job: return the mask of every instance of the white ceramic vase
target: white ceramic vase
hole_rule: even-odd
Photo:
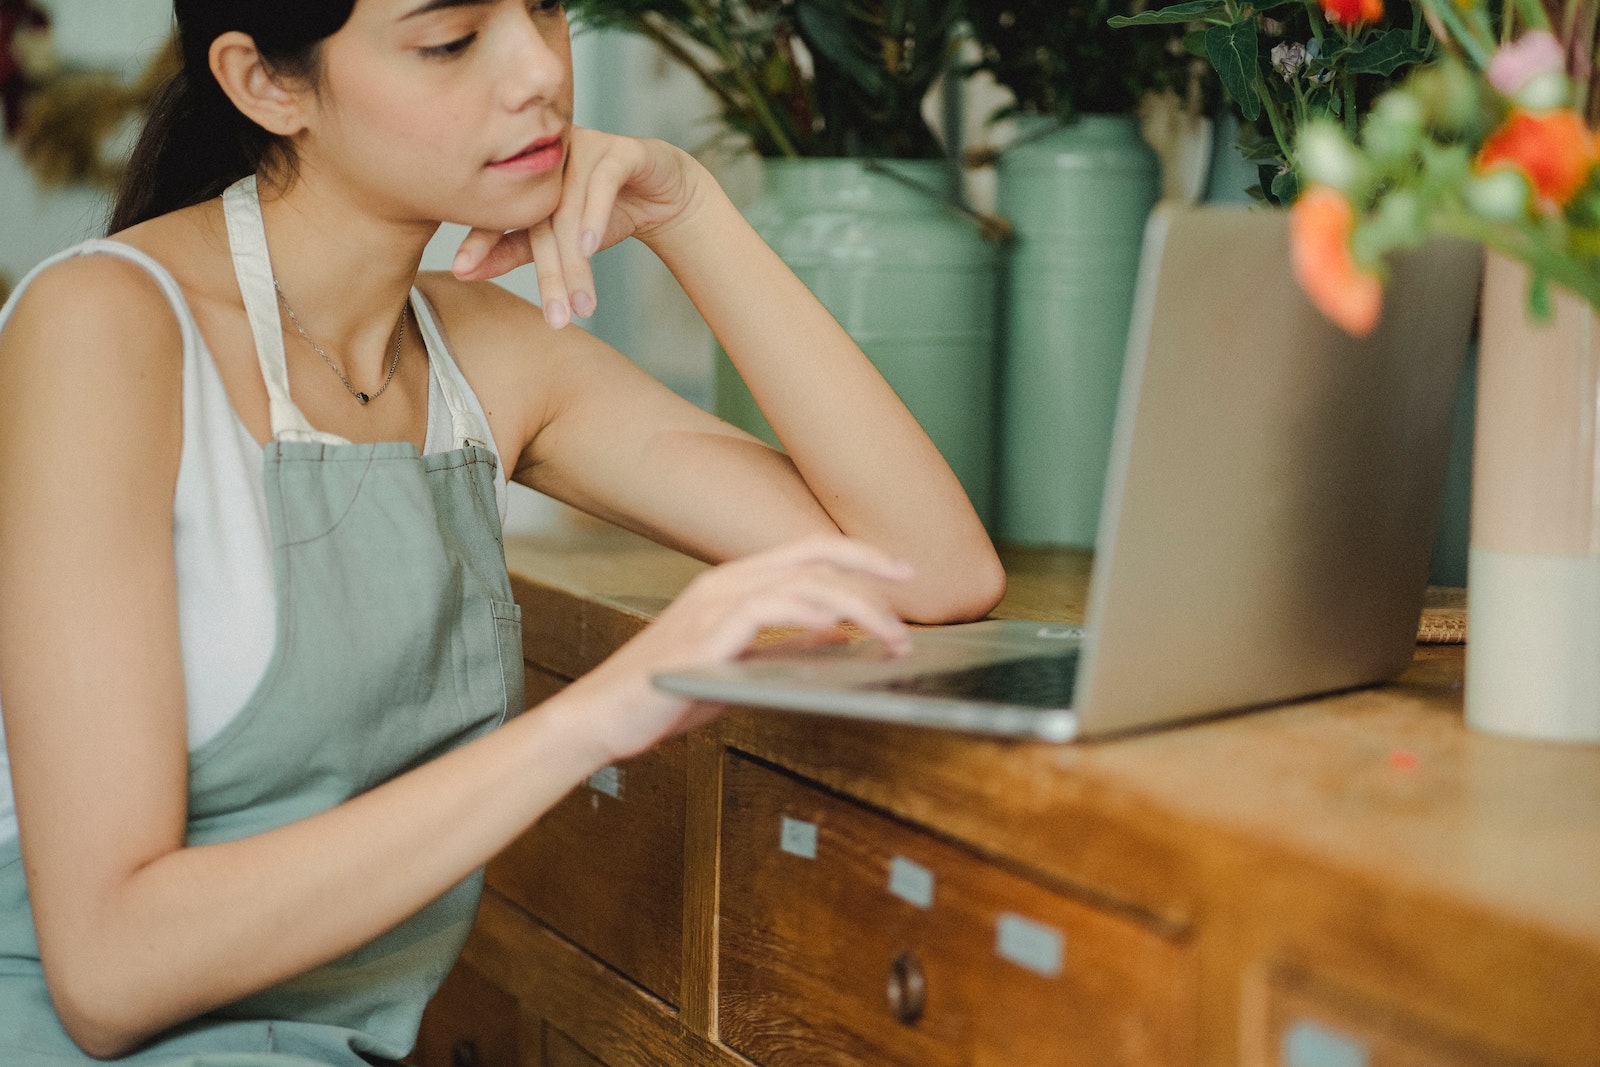
[[[1551,287],[1552,316],[1539,322],[1528,311],[1529,272],[1522,264],[1491,253],[1486,264],[1478,379],[1469,576],[1466,718],[1469,726],[1492,733],[1556,741],[1600,742],[1600,431],[1600,314],[1567,290]]]

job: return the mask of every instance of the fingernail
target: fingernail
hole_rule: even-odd
[[[592,230],[585,230],[580,236],[579,250],[586,256],[593,256],[599,250],[600,239],[599,234]]]
[[[544,312],[548,324],[554,329],[561,329],[570,323],[570,314],[565,303],[559,300],[552,300],[545,305]]]
[[[593,296],[586,291],[581,290],[571,295],[571,301],[573,310],[578,316],[587,318],[594,312],[596,304]]]
[[[466,248],[458,250],[453,260],[452,272],[458,274],[470,272],[475,265],[475,259]]]

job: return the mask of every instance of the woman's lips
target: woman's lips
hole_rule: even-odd
[[[560,166],[564,155],[564,146],[560,135],[532,142],[514,155],[488,163],[488,167],[496,170],[535,174],[548,172]]]

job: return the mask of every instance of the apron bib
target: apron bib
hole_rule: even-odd
[[[264,448],[263,465],[275,581],[276,643],[259,686],[223,732],[189,754],[188,844],[201,845],[252,836],[328,809],[497,726],[523,707],[520,619],[505,566],[495,482],[498,466],[486,429],[466,404],[450,354],[425,331],[431,367],[450,410],[455,449],[420,456],[411,442],[353,444],[311,428],[289,396],[282,330],[253,176],[223,194],[230,244],[270,399],[273,440]],[[471,876],[386,935],[322,967],[184,1025],[116,1063],[186,1067],[355,1067],[402,1058],[412,1047],[423,1008],[455,961],[475,918],[482,874]],[[17,845],[0,849],[0,1061],[8,1065],[94,1064],[73,1045],[54,1016],[42,978]]]

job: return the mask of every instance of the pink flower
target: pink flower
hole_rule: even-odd
[[[1534,78],[1551,73],[1565,73],[1565,58],[1561,43],[1547,30],[1533,30],[1523,34],[1520,38],[1497,49],[1486,71],[1487,80],[1501,93],[1507,97],[1513,97]]]

